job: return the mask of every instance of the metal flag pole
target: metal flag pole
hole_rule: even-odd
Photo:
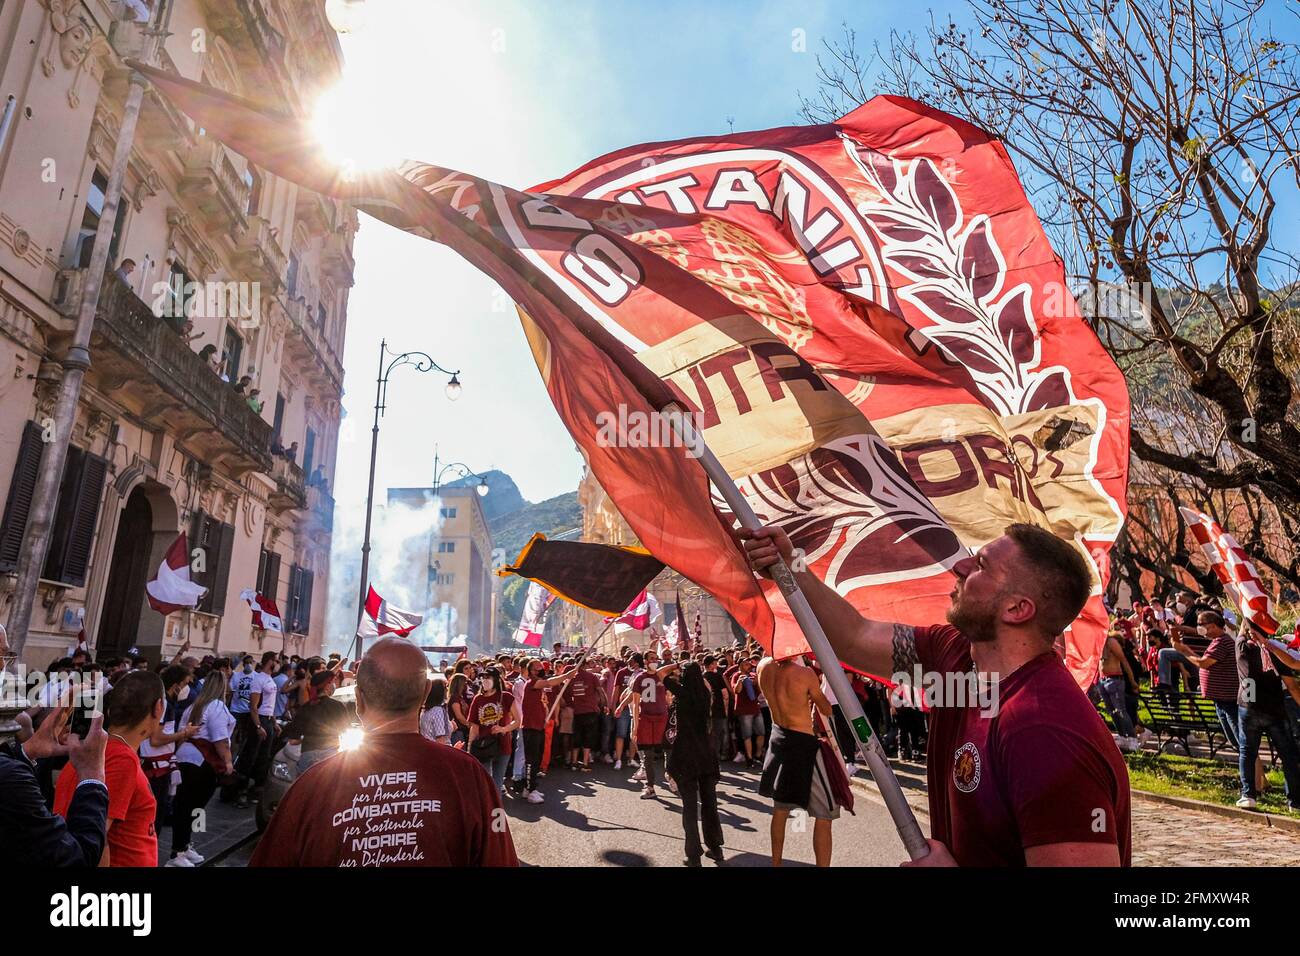
[[[915,861],[928,855],[928,845],[878,739],[872,729],[832,646],[806,597],[798,585],[788,565],[781,558],[770,570],[805,637],[854,733],[857,747],[878,788],[910,858]],[[691,424],[687,413],[678,405],[668,405],[663,410],[687,448],[693,449],[710,480],[719,491],[743,528],[753,531],[761,527],[760,521],[734,481]]]

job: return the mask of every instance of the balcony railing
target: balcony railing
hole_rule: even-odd
[[[310,515],[318,527],[326,533],[332,533],[335,502],[331,495],[319,486],[312,486],[307,489],[308,495],[308,507]]]
[[[307,497],[305,478],[302,468],[294,462],[277,456],[272,459],[271,476],[276,484],[276,489],[271,496],[271,502],[275,507],[301,509],[306,507]]]
[[[309,232],[315,235],[324,235],[332,232],[336,227],[334,206],[331,200],[300,185],[298,189],[295,207],[295,218],[305,226]]]
[[[247,227],[246,211],[248,204],[250,189],[231,160],[225,147],[218,141],[205,137],[199,137],[195,144],[184,152],[184,171],[178,185],[178,192],[191,202],[206,225],[212,228],[241,236]]]
[[[281,286],[287,265],[287,257],[271,234],[271,227],[264,217],[254,215],[248,218],[248,228],[237,244],[233,260],[235,266],[251,280],[265,284],[268,292],[273,294]]]
[[[351,236],[341,232],[335,232],[325,237],[321,254],[321,268],[324,273],[337,281],[345,283],[349,286],[353,285],[355,264],[351,247]]]
[[[223,382],[187,343],[116,275],[105,275],[92,339],[92,373],[114,380],[116,392],[140,395],[140,416],[202,449],[210,462],[226,456],[244,468],[267,472],[271,466],[271,427],[230,384]],[[83,283],[70,276],[66,287],[77,289]]]

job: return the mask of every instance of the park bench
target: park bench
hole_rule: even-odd
[[[1140,691],[1138,696],[1151,718],[1144,726],[1156,735],[1162,753],[1175,739],[1181,743],[1185,754],[1191,754],[1188,738],[1193,732],[1205,736],[1212,759],[1222,749],[1229,749],[1230,745],[1222,730],[1213,701],[1194,693],[1161,690],[1153,691]]]

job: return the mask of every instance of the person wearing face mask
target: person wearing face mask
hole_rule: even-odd
[[[1209,642],[1203,653],[1198,655],[1175,635],[1172,647],[1193,665],[1199,668],[1199,687],[1201,695],[1213,701],[1223,733],[1232,749],[1240,751],[1238,734],[1239,710],[1237,701],[1239,682],[1236,665],[1236,651],[1233,636],[1225,630],[1223,617],[1212,611],[1201,611],[1197,618],[1197,634]]]
[[[160,674],[165,690],[165,710],[158,728],[141,743],[139,753],[142,766],[157,804],[155,829],[159,831],[170,816],[171,795],[175,790],[173,776],[177,775],[175,765],[176,746],[192,737],[197,728],[177,727],[179,719],[190,698],[191,669],[178,664],[172,664],[163,669]]]
[[[1248,618],[1236,645],[1236,667],[1241,682],[1238,693],[1239,715],[1238,734],[1240,739],[1239,770],[1242,794],[1236,805],[1244,809],[1255,809],[1258,793],[1255,766],[1262,740],[1267,735],[1272,750],[1281,760],[1288,806],[1293,810],[1300,810],[1300,746],[1290,734],[1284,700],[1289,694],[1294,700],[1299,693],[1295,677],[1296,664],[1272,652],[1267,642],[1267,634]]]

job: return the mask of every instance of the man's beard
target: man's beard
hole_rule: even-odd
[[[995,616],[992,609],[974,607],[968,602],[964,603],[960,594],[947,611],[947,620],[959,630],[973,643],[981,643],[990,642],[996,639]]]

